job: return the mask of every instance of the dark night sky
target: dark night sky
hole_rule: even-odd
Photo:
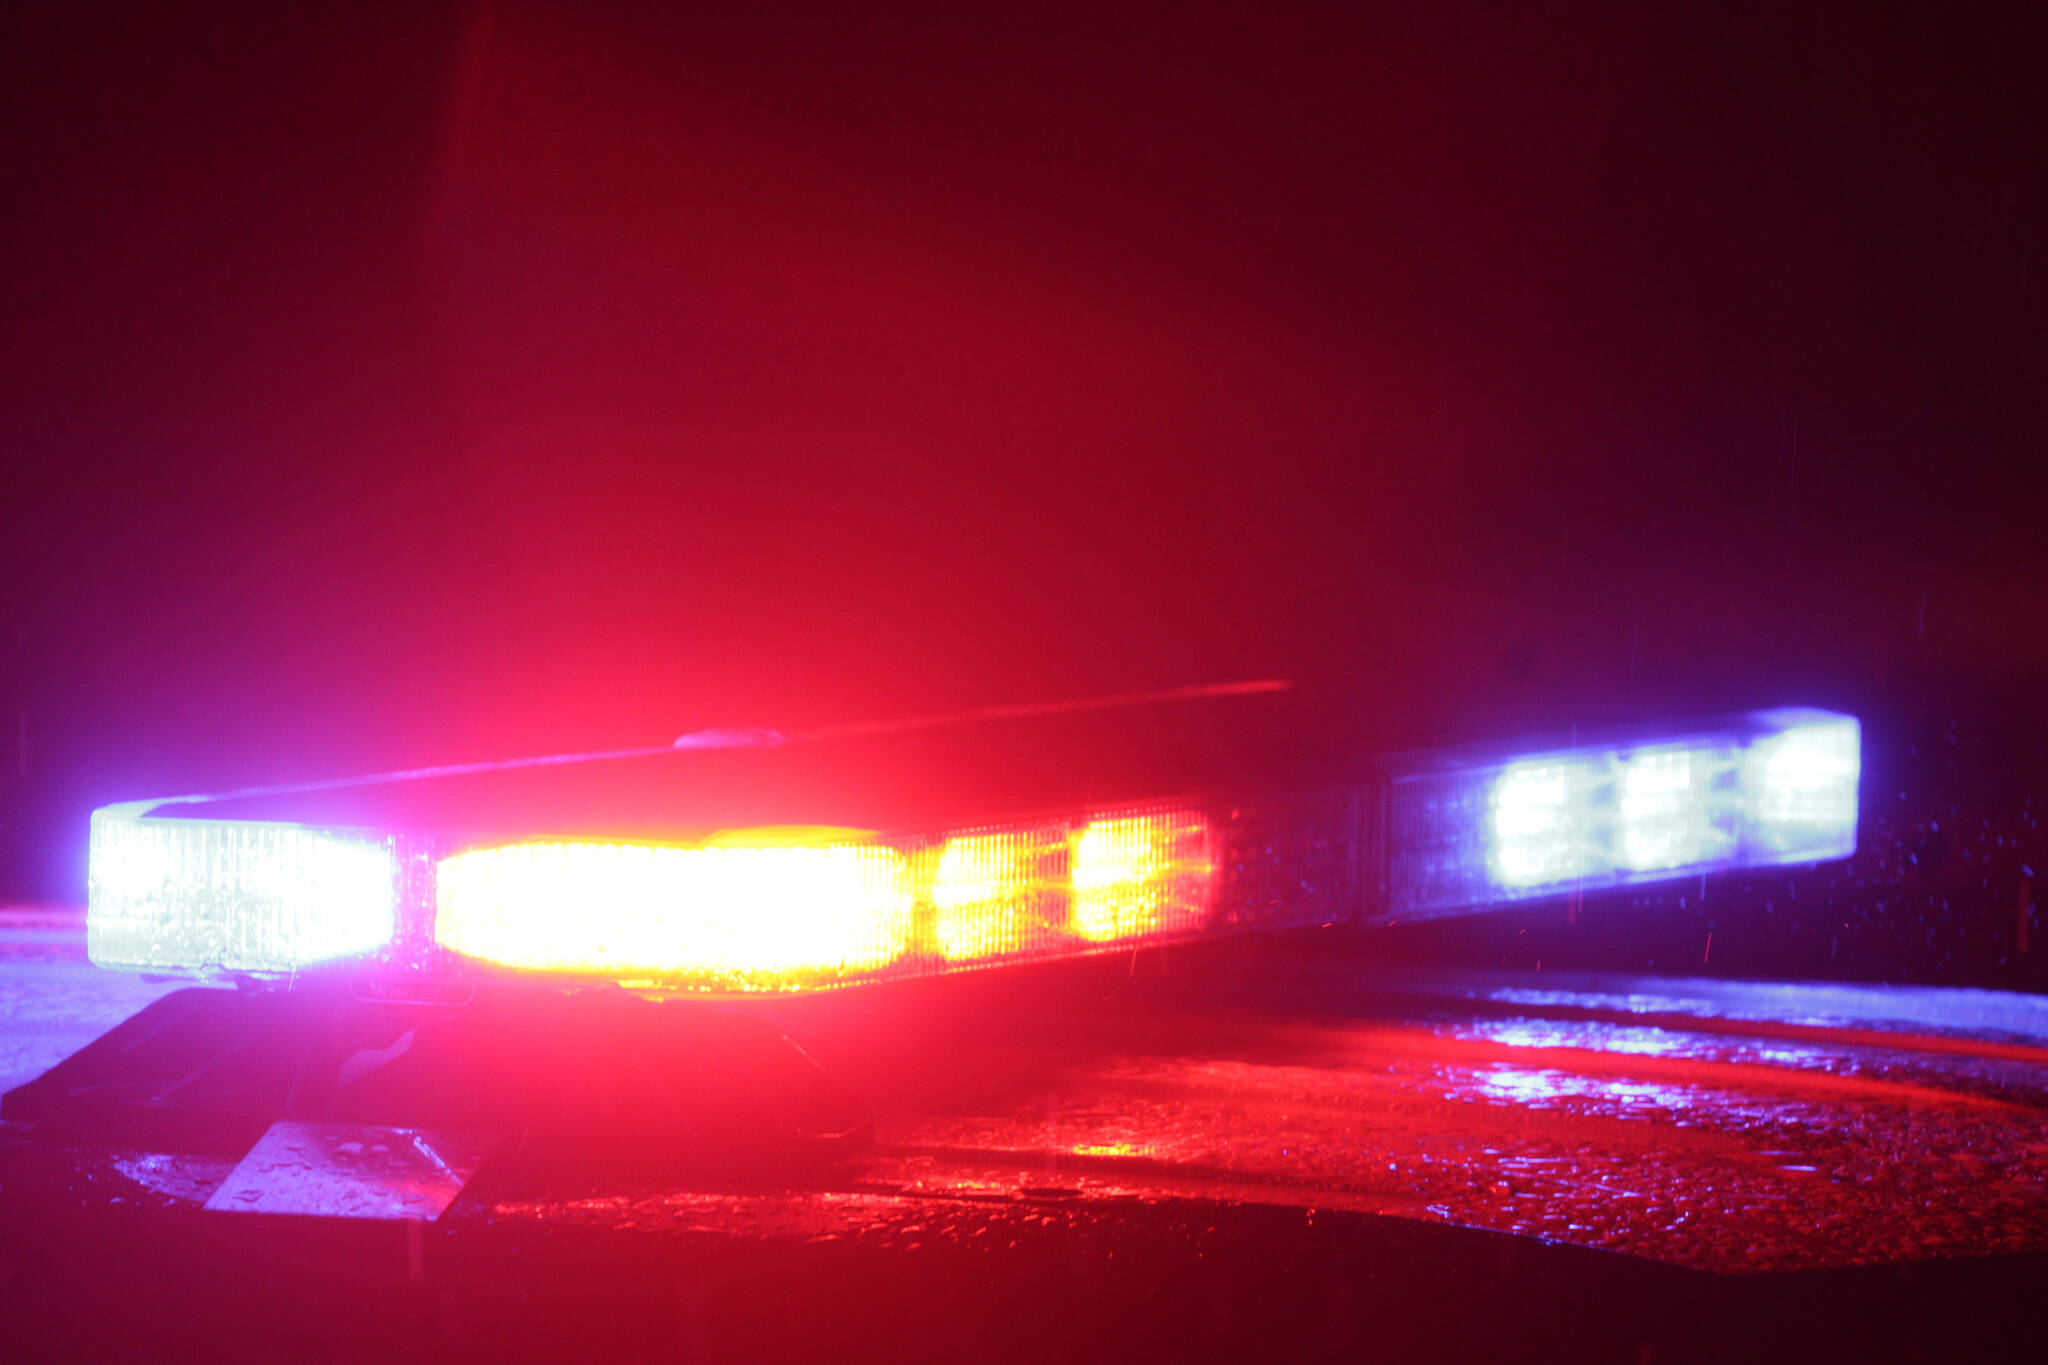
[[[2031,683],[2048,671],[2043,535],[2043,20],[2030,7],[1493,5],[896,11],[751,11],[745,20],[480,0],[470,5],[15,7],[5,22],[4,326],[0,326],[0,884],[73,895],[84,808],[119,797],[503,754],[654,741],[704,723],[802,723],[1250,676],[1289,675],[1333,698],[1362,743],[1411,743],[1653,710],[1802,700],[1858,706],[1937,676]]]

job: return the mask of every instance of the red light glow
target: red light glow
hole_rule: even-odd
[[[913,894],[904,856],[888,846],[839,842],[821,845],[674,847],[585,843],[536,843],[473,851],[443,860],[438,873],[436,940],[454,952],[516,968],[583,974],[693,978],[706,985],[732,989],[793,989],[883,967],[904,955],[909,943]]]
[[[443,949],[515,970],[654,982],[712,991],[802,990],[880,976],[1092,952],[1106,946],[1179,936],[1201,930],[1215,882],[1208,824],[1199,814],[1181,811],[976,833],[891,845],[848,830],[750,830],[695,847],[603,843],[531,842],[462,852],[440,862],[437,874],[435,938]]]

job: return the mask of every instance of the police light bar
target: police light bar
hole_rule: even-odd
[[[317,798],[340,789],[393,789],[392,779],[104,807],[93,815],[89,859],[88,953],[99,966],[161,974],[273,981],[338,974],[404,990],[508,976],[718,995],[798,991],[1087,955],[1257,931],[1392,920],[1736,867],[1817,861],[1854,852],[1861,736],[1854,717],[1804,710],[1757,713],[1632,741],[1545,751],[1443,751],[1388,760],[1341,785],[1294,793],[1181,785],[1205,795],[1078,801],[1061,812],[897,828],[844,822],[847,812],[912,807],[844,796],[847,785],[884,793],[906,760],[868,742],[702,738],[658,759],[685,768],[700,808],[790,817],[680,834],[543,832],[494,837],[423,823],[412,808],[383,823],[334,818],[355,809]],[[935,773],[989,773],[1025,791],[1043,756],[1042,734],[1026,726],[1006,746],[909,746]],[[1090,767],[1079,787],[1114,794],[1118,786]],[[593,784],[571,805],[596,810]],[[299,804],[300,818],[255,818]],[[439,779],[471,769],[394,777]],[[585,757],[647,759],[651,751]],[[1097,717],[1096,740],[1116,729]]]

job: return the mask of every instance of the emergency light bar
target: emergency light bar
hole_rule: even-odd
[[[1194,797],[1081,807],[1070,813],[898,834],[837,826],[757,826],[695,838],[493,837],[402,827],[207,816],[236,798],[127,803],[94,812],[89,853],[88,952],[97,965],[152,973],[271,980],[337,973],[404,990],[505,974],[704,994],[785,992],[1086,955],[1253,931],[1424,917],[1572,890],[1846,856],[1854,851],[1861,733],[1853,716],[1793,709],[1758,713],[1628,742],[1540,751],[1448,751],[1384,760],[1375,775],[1335,789],[1280,796]]]

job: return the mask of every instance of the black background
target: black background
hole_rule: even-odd
[[[704,724],[805,724],[1257,676],[1299,679],[1350,744],[1393,747],[1672,712],[1797,701],[1903,714],[2028,715],[2048,658],[2042,537],[2042,19],[2029,7],[1830,3],[1756,6],[1526,5],[758,10],[741,19],[586,5],[12,6],[5,22],[4,329],[0,329],[0,891],[76,898],[87,807],[117,798],[519,753],[653,742]]]

